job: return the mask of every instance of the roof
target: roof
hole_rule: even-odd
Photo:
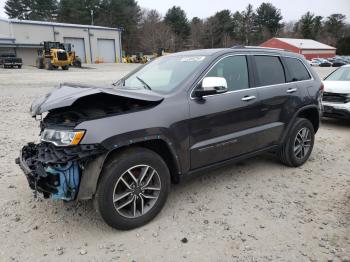
[[[258,54],[262,54],[267,53],[285,55],[298,57],[301,54],[297,54],[284,49],[270,48],[255,46],[235,46],[231,48],[222,48],[204,49],[200,49],[180,52],[171,54],[173,56],[208,56],[219,55],[229,53],[233,53],[233,52],[237,53],[250,54],[248,53]]]
[[[314,49],[331,50],[335,50],[336,48],[319,42],[311,39],[303,39],[285,38],[275,38],[280,41],[281,41],[298,48],[301,49]]]
[[[188,56],[210,56],[221,51],[224,51],[228,49],[220,48],[222,49],[218,48],[217,49],[213,48],[214,49],[199,49],[187,51],[185,51],[174,53],[171,55],[178,56],[183,56],[181,55]]]
[[[29,24],[33,25],[50,26],[64,27],[77,28],[95,29],[106,30],[113,30],[122,31],[121,29],[117,28],[105,27],[101,26],[85,25],[76,24],[62,23],[52,22],[40,21],[26,20],[10,19],[0,18],[0,21],[2,21],[14,24]]]

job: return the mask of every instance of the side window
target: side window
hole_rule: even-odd
[[[223,59],[219,62],[207,73],[206,77],[222,77],[226,79],[228,86],[228,91],[232,91],[250,88],[249,87],[249,83],[248,70],[247,61],[245,56],[231,56]]]
[[[312,79],[309,73],[302,62],[299,60],[295,58],[284,58],[286,64],[291,75],[287,78],[287,82],[300,81]]]
[[[271,56],[255,56],[255,60],[257,69],[258,76],[260,81],[260,86],[274,85],[277,84],[285,83],[285,72],[279,57]]]

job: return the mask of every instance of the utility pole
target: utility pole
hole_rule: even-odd
[[[94,25],[94,10],[90,10],[91,16],[91,25]]]

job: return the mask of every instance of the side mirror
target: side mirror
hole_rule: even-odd
[[[219,77],[205,77],[202,82],[201,86],[198,87],[195,91],[195,96],[198,97],[202,97],[204,96],[218,94],[227,92],[228,90],[227,82],[225,78]]]

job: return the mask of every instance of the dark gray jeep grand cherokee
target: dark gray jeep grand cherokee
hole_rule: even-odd
[[[30,143],[23,148],[16,162],[21,166],[32,189],[43,194],[44,198],[59,199],[66,201],[94,199],[97,209],[103,218],[110,226],[120,229],[130,229],[144,225],[159,213],[166,201],[171,182],[177,183],[182,176],[203,171],[208,168],[244,159],[265,152],[275,152],[284,164],[294,167],[304,164],[312,152],[315,134],[319,127],[320,104],[323,88],[321,81],[301,56],[281,50],[249,47],[203,50],[183,52],[159,58],[134,71],[109,87],[63,84],[44,97],[34,102],[31,108],[32,116],[41,119],[41,140],[39,144]]]

